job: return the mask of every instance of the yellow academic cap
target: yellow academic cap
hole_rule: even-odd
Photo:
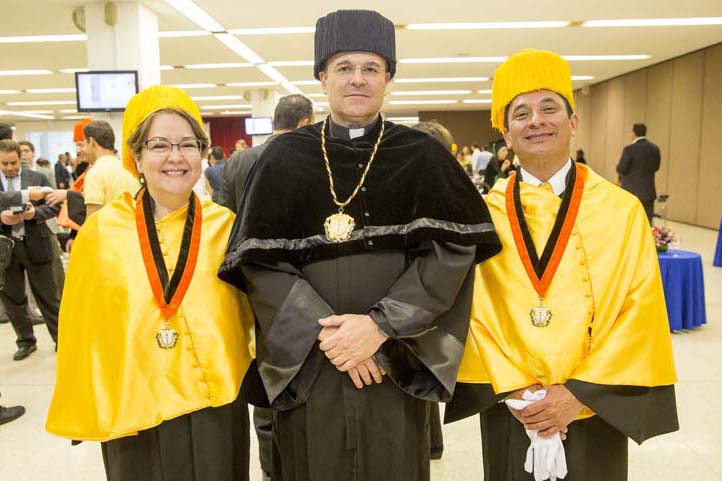
[[[521,94],[541,90],[551,90],[566,98],[570,104],[574,108],[573,92],[570,67],[567,61],[554,52],[531,49],[524,49],[511,56],[498,67],[494,75],[492,91],[491,121],[493,127],[502,132],[504,128],[504,113],[506,106],[510,104],[515,97]]]
[[[182,89],[168,86],[156,85],[143,90],[131,98],[127,105],[123,118],[122,137],[123,166],[136,177],[139,177],[133,153],[127,143],[138,126],[153,113],[165,109],[179,109],[188,113],[203,127],[203,122],[198,107]]]

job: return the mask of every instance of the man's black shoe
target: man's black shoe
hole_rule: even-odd
[[[31,353],[37,351],[37,346],[34,344],[31,345],[21,346],[15,353],[13,356],[13,361],[19,361],[29,357]]]
[[[45,321],[43,317],[42,316],[38,317],[33,316],[31,320],[33,326],[34,325],[41,325],[45,324]]]
[[[25,407],[21,406],[6,407],[0,406],[0,425],[10,422],[22,416],[25,412]]]

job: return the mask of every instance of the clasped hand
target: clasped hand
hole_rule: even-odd
[[[509,408],[512,414],[524,425],[525,429],[538,431],[539,435],[543,437],[551,436],[558,432],[562,434],[562,439],[566,439],[567,427],[583,409],[584,405],[563,385],[552,385],[544,387],[547,392],[545,398],[520,411]],[[543,388],[539,385],[534,385],[515,392],[509,397],[521,398],[521,394],[527,389],[534,391]]]
[[[361,388],[374,382],[381,383],[384,372],[374,361],[373,356],[386,339],[379,331],[375,322],[367,315],[348,315],[331,316],[318,321],[322,328],[318,338],[320,348],[331,362],[339,371],[348,373],[357,388]]]

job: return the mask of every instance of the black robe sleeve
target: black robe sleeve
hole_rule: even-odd
[[[369,314],[389,338],[374,357],[391,378],[402,390],[415,397],[436,401],[451,400],[464,348],[468,328],[473,288],[475,246],[462,246],[444,242],[430,242],[430,249],[423,255],[416,258],[391,288],[386,296],[370,309]]]
[[[588,407],[606,422],[639,444],[652,437],[675,431],[679,429],[677,414],[674,385],[653,387],[600,385],[572,379],[564,384],[579,401]]]
[[[73,221],[79,225],[83,225],[85,221],[87,213],[84,198],[80,193],[73,191],[67,191],[68,215]]]
[[[247,292],[256,316],[257,326],[256,332],[258,369],[269,402],[277,409],[289,408],[305,401],[324,356],[319,349],[314,349],[321,327],[317,320],[335,314],[331,308],[302,276],[301,272],[291,264],[279,262],[271,264],[249,264],[242,267]],[[249,398],[255,399],[258,393],[249,393]],[[295,378],[293,386],[288,387]]]
[[[678,422],[674,386],[645,387],[620,385],[602,385],[571,379],[564,384],[578,400],[611,426],[639,444],[653,437],[678,430],[679,426]],[[452,401],[446,406],[444,423],[450,423],[486,411],[511,393],[495,393],[490,384],[478,384],[458,383]]]

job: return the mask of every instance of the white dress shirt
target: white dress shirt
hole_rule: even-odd
[[[537,186],[546,183],[550,184],[555,195],[560,195],[566,190],[566,178],[569,171],[572,167],[574,165],[571,159],[562,167],[546,182],[541,181],[524,169],[524,166],[520,167],[522,176],[521,181]]]

